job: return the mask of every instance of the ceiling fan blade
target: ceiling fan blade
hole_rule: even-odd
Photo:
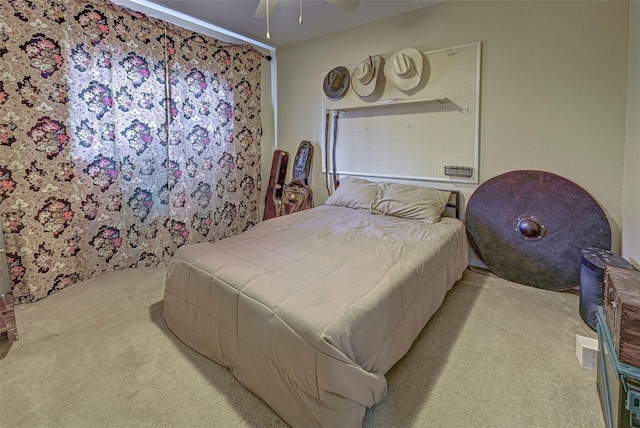
[[[254,16],[256,18],[266,18],[267,16],[271,17],[276,6],[277,0],[268,0],[268,12],[267,9],[267,0],[260,0]]]
[[[325,0],[330,4],[343,12],[350,12],[358,8],[359,4],[359,0]]]

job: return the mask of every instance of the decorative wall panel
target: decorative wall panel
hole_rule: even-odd
[[[385,79],[382,64],[375,92],[367,97],[359,97],[352,88],[340,100],[332,100],[323,95],[323,114],[329,118],[328,138],[331,145],[335,135],[335,169],[338,174],[439,181],[478,183],[480,67],[481,43],[477,42],[423,53],[424,59],[423,77],[419,85],[410,91],[404,92]],[[472,177],[445,176],[445,166],[460,166],[472,168]],[[323,156],[323,171],[329,162],[330,172],[332,167],[331,157]],[[347,67],[351,74],[357,64]],[[323,80],[328,71],[322,74]],[[338,120],[332,117],[337,114]]]

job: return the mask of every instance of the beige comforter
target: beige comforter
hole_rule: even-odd
[[[239,235],[216,242],[182,246],[168,267],[164,304],[164,315],[169,328],[189,346],[230,369],[243,384],[260,396],[292,426],[360,426],[366,408],[378,403],[386,394],[385,374],[407,351],[428,320],[442,303],[446,293],[461,276],[468,263],[466,238],[463,223],[449,217],[436,224],[373,214],[367,211],[325,205],[313,209],[266,221]]]

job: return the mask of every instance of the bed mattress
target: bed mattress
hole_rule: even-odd
[[[324,205],[319,207],[262,222],[247,232],[216,242],[187,245],[180,248],[168,266],[164,299],[164,316],[169,328],[190,347],[229,369],[239,381],[259,396],[292,426],[361,426],[365,410],[386,396],[385,374],[409,349],[412,343],[445,298],[446,293],[461,276],[468,263],[466,234],[461,221],[446,217],[434,225],[416,220],[373,214],[368,211]]]

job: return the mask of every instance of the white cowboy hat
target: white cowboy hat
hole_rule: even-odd
[[[344,96],[349,87],[350,79],[350,75],[347,69],[341,66],[342,67],[336,67],[327,73],[323,81],[323,89],[326,96],[332,99],[338,99]]]
[[[423,71],[423,55],[417,50],[413,48],[408,48],[397,52],[387,61],[384,67],[384,73],[387,79],[393,83],[397,88],[403,91],[408,91],[416,87],[419,83],[422,77]]]
[[[353,89],[356,94],[362,97],[370,96],[375,90],[380,70],[381,60],[381,55],[376,55],[374,56],[370,56],[359,64],[353,71],[351,80]]]

